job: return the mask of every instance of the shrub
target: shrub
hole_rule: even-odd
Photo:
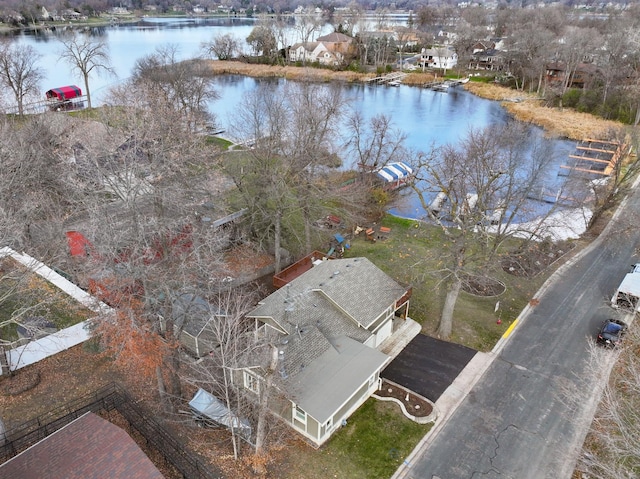
[[[576,108],[580,100],[581,90],[575,89],[568,89],[562,97],[561,100],[563,106],[572,108]]]
[[[389,202],[390,198],[388,192],[381,188],[375,188],[371,190],[371,195],[374,203],[381,206],[385,206]]]

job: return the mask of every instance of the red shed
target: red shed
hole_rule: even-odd
[[[46,92],[46,96],[47,100],[66,101],[83,96],[80,87],[73,85],[50,89]]]

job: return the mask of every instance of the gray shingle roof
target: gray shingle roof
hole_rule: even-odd
[[[210,321],[218,316],[224,316],[223,312],[203,298],[190,293],[184,293],[177,297],[172,306],[172,315],[176,328],[180,328],[194,337],[197,337],[207,326]]]
[[[331,33],[317,38],[318,43],[319,42],[341,43],[344,42],[351,42],[355,39],[347,35],[337,32],[333,32]]]
[[[298,392],[292,399],[305,411],[319,422],[324,423],[373,375],[386,363],[389,357],[375,349],[366,346],[345,336],[338,338],[314,361],[303,369],[303,374],[298,374],[289,380],[289,389]]]
[[[399,284],[365,258],[351,258],[323,261],[262,301],[248,316],[253,318],[274,320],[287,334],[283,334],[278,345],[280,356],[276,380],[292,400],[308,413],[321,422],[326,421],[345,400],[386,362],[387,356],[363,344],[373,333],[366,328],[382,316],[389,314],[389,310],[406,292],[407,288]]]
[[[401,298],[407,289],[395,281],[366,258],[351,258],[326,261],[320,263],[262,301],[258,307],[247,316],[252,317],[270,317],[287,329],[284,325],[292,320],[301,321],[297,318],[314,317],[323,313],[314,312],[314,304],[318,304],[314,298],[321,296],[327,299],[334,308],[340,311],[349,319],[361,327],[367,328],[397,300]],[[326,312],[332,308],[325,308],[323,303],[323,308]]]

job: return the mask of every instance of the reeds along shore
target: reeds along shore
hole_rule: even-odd
[[[581,113],[570,109],[552,108],[544,106],[542,101],[535,95],[490,83],[469,82],[463,87],[479,97],[503,102],[504,108],[516,119],[542,127],[548,136],[563,137],[575,140],[586,138],[606,138],[610,131],[624,127],[620,123],[602,119],[586,113]],[[214,74],[234,74],[255,77],[285,78],[290,80],[323,82],[338,81],[350,83],[359,82],[375,76],[375,73],[363,73],[306,67],[253,64],[234,61],[220,61],[210,60],[210,64]],[[436,77],[431,73],[410,73],[401,82],[406,85],[417,86],[433,81]]]
[[[583,113],[567,108],[551,108],[544,105],[542,100],[535,95],[490,83],[479,83],[469,82],[464,86],[467,90],[480,97],[502,102],[503,107],[516,119],[542,127],[548,136],[563,137],[574,140],[581,140],[585,138],[607,138],[612,130],[617,130],[625,126],[620,123],[596,117],[587,113]]]

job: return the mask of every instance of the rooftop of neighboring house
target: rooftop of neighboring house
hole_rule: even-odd
[[[114,479],[160,479],[164,477],[133,440],[124,430],[92,413],[88,412],[11,459],[0,466],[0,479],[28,478],[102,479],[108,477]]]
[[[319,42],[340,43],[347,42],[351,42],[355,39],[347,35],[335,31],[331,33],[320,37],[315,40]]]
[[[312,52],[316,49],[316,47],[322,42],[314,41],[316,42],[297,43],[293,44],[290,48],[294,50],[300,47],[304,47],[307,51]]]

